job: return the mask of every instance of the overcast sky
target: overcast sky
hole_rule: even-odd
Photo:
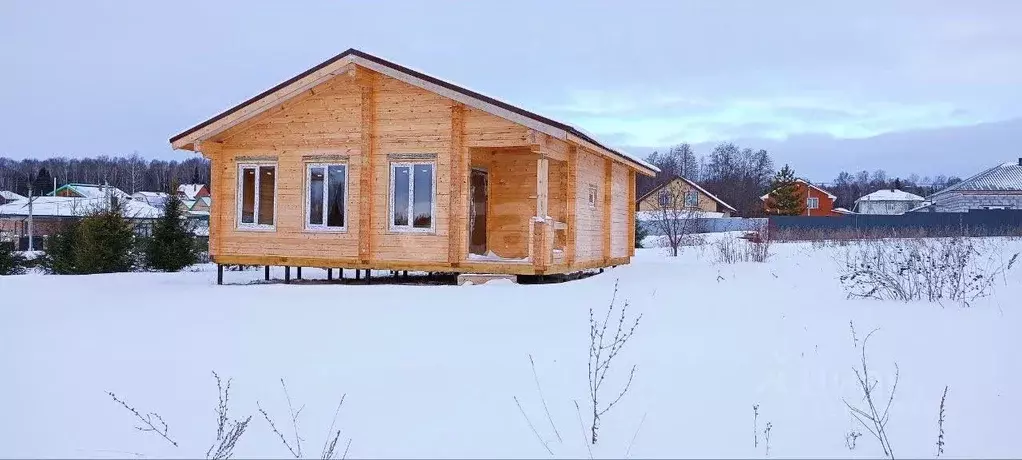
[[[643,153],[679,142],[695,143],[702,153],[721,140],[771,151],[777,163],[790,163],[802,175],[818,181],[831,180],[839,170],[886,169],[891,174],[968,174],[1022,155],[1022,2],[1010,0],[702,1],[367,1],[361,2],[257,1],[5,1],[0,1],[0,153],[10,157],[121,155],[137,151],[146,157],[173,158],[192,154],[170,150],[168,138],[352,46],[585,128],[614,144]]]

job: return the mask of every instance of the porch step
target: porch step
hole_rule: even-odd
[[[470,282],[470,283],[475,285],[484,284],[490,281],[499,280],[507,280],[513,283],[517,283],[517,279],[516,275],[496,274],[476,274],[464,273],[457,276],[457,284],[460,286]]]

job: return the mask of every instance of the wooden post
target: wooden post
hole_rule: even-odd
[[[217,284],[222,286],[223,282],[223,265],[219,264],[217,264]]]
[[[367,284],[371,284],[371,269],[366,269],[365,272],[365,279]]]
[[[575,263],[576,255],[576,237],[577,233],[576,214],[578,191],[579,187],[577,169],[578,171],[578,151],[576,146],[570,145],[567,156],[567,166],[566,221],[565,262],[570,267]]]
[[[299,280],[303,279],[302,278],[302,267],[298,266],[300,267],[297,267],[297,273],[296,278]]]
[[[608,158],[604,160],[604,175],[603,198],[602,243],[602,251],[603,261],[605,264],[610,260],[611,252],[611,208],[612,186],[612,174],[613,162]]]
[[[628,243],[628,253],[629,257],[634,256],[635,250],[635,235],[636,213],[636,171],[633,169],[629,169],[628,178]]]
[[[264,281],[269,281],[270,279],[270,266],[266,265],[264,271]]]
[[[548,214],[549,198],[549,180],[548,182],[549,160],[546,158],[541,158],[537,160],[537,189],[536,216],[545,219]]]
[[[462,258],[467,251],[466,247],[467,239],[467,216],[469,183],[469,168],[470,160],[469,155],[464,146],[464,106],[459,103],[453,103],[451,110],[451,116],[450,179],[449,220],[448,263],[454,267],[459,266]]]
[[[333,273],[331,268],[328,268],[327,271],[327,280],[331,282],[332,278]]]
[[[374,179],[376,172],[374,157],[375,153],[375,72],[362,68],[357,68],[361,102],[361,129],[360,150],[361,158],[359,184],[360,189],[359,226],[358,236],[359,246],[359,257],[363,263],[368,263],[372,258],[372,214],[374,198]]]
[[[290,266],[285,266],[285,284],[289,284],[290,282]]]
[[[355,269],[355,280],[360,280],[361,278],[361,270],[359,269]]]

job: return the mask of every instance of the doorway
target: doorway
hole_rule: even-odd
[[[485,255],[487,252],[487,228],[486,224],[487,220],[488,198],[488,174],[486,170],[473,168],[471,172],[470,183],[469,238],[469,252],[472,254]]]

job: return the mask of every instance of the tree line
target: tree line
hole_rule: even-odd
[[[684,143],[671,147],[663,152],[655,151],[645,160],[662,170],[656,177],[637,176],[637,196],[641,196],[663,183],[677,176],[681,176],[696,182],[708,191],[737,209],[739,215],[747,217],[762,216],[765,211],[760,197],[770,191],[772,180],[777,172],[769,151],[744,147],[729,142],[719,144],[707,155],[697,155],[689,144]],[[915,173],[905,178],[891,177],[881,168],[873,172],[863,171],[856,173],[842,172],[830,183],[815,183],[837,196],[834,206],[852,209],[857,198],[877,190],[894,188],[925,197],[962,180],[958,177],[941,175],[933,177],[921,177]],[[794,170],[787,173],[798,178]]]
[[[92,158],[77,158],[57,157],[46,159],[25,159],[18,161],[0,156],[0,190],[7,190],[27,196],[30,183],[35,196],[53,192],[55,178],[57,187],[70,183],[107,184],[129,193],[140,191],[154,191],[169,192],[173,184],[196,183],[209,184],[210,166],[208,160],[196,156],[182,161],[146,160],[136,153],[130,156],[100,156]]]

